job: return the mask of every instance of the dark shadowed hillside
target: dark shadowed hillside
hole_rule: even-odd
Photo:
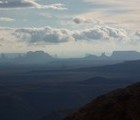
[[[82,108],[77,112],[65,118],[64,120],[140,120],[140,83],[138,83],[131,86],[129,86],[123,89],[119,89],[115,91],[109,93],[101,96],[94,100],[93,101]]]
[[[118,83],[118,79],[117,81],[106,78],[102,77],[97,77],[99,76],[92,78],[82,81],[81,81],[77,83],[86,85],[90,85],[94,84],[92,85],[101,84],[99,85],[104,84],[114,84]],[[120,80],[120,82],[121,82],[121,81]]]

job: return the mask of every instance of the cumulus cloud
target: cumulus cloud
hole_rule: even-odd
[[[138,33],[131,35],[125,30],[117,28],[115,28],[107,26],[97,26],[92,28],[83,30],[77,30],[59,29],[49,27],[37,28],[21,28],[23,29],[17,28],[0,28],[0,32],[1,34],[0,39],[4,39],[6,41],[15,40],[18,42],[22,42],[30,44],[53,44],[64,43],[72,41],[95,41],[104,42],[125,43],[129,43],[131,40],[133,43],[133,39],[131,38],[137,38],[137,41],[140,37]]]
[[[78,31],[73,34],[74,38],[78,40],[111,40],[109,39],[113,40],[112,39],[117,41],[118,40],[122,40],[127,37],[127,33],[126,31],[122,29],[118,29],[106,26],[107,27],[97,27],[89,29]]]
[[[24,41],[31,43],[41,43],[41,42],[45,43],[43,42],[48,43],[59,43],[68,42],[68,41],[73,39],[70,31],[65,29],[54,29],[50,27],[46,27],[44,28],[40,28],[28,29],[30,28],[23,29],[19,29],[15,30],[15,34],[14,35],[19,39],[23,41]]]
[[[11,22],[15,21],[15,19],[6,17],[0,17],[0,22]]]
[[[60,43],[67,42],[71,40],[80,41],[78,40],[92,41],[99,40],[97,41],[111,40],[120,41],[127,40],[124,38],[127,38],[127,32],[125,30],[121,29],[114,28],[110,27],[107,26],[103,27],[98,26],[93,28],[82,30],[77,30],[73,31],[66,29],[56,29],[49,27],[42,28],[36,29],[38,28],[30,29],[17,29],[15,32],[16,37],[19,39],[25,40],[30,43],[37,43],[41,42],[50,43]]]
[[[33,0],[0,0],[0,8],[2,9],[6,8],[4,9],[15,8],[27,8],[28,7],[33,8],[46,9],[44,8],[58,10],[64,10],[68,8],[65,8],[63,4],[59,3],[52,4],[48,5],[42,5],[38,3]]]

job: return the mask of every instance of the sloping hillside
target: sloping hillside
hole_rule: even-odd
[[[64,120],[140,120],[140,83],[138,83],[131,86],[129,86],[123,89],[119,89],[115,91],[109,93],[101,96],[94,100],[93,101],[82,108],[77,112],[65,118]]]

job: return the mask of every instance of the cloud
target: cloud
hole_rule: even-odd
[[[112,7],[112,5],[115,9],[116,7],[119,8],[117,7],[122,8],[120,7],[128,8],[133,9],[131,8],[135,9],[139,8],[139,5],[137,4],[139,1],[140,0],[135,0],[131,1],[133,0],[128,0],[127,2],[122,0],[82,0],[86,3],[88,3],[100,6],[102,6],[102,8],[105,7]]]
[[[74,19],[73,17],[73,22],[76,24],[89,23],[93,23],[93,20],[92,19],[88,19],[80,17],[75,17]]]
[[[104,27],[102,27],[99,26],[94,28],[78,31],[73,34],[73,35],[76,40],[86,40],[90,41],[95,40],[99,40],[103,41],[106,40],[104,41],[109,40],[113,40],[118,41],[123,40],[121,41],[125,40],[123,39],[127,37],[127,33],[126,31],[122,29],[118,29],[106,26]]]
[[[48,5],[43,5],[38,3],[33,0],[0,0],[0,8],[3,9],[18,8],[27,8],[27,7],[31,8],[46,9],[62,10],[64,10],[68,9],[64,7],[64,4],[58,3],[56,3]]]
[[[138,43],[140,39],[140,35],[139,32],[130,32],[126,30],[123,29],[106,26],[95,26],[93,27],[88,29],[80,30],[59,29],[49,27],[35,28],[0,28],[0,32],[1,34],[0,39],[2,39],[4,43],[7,42],[8,44],[14,42],[14,41],[17,43],[23,43],[31,45],[37,45],[35,44],[43,45],[56,44],[74,42],[79,42],[83,41],[88,42],[96,42],[105,43],[103,42],[118,44],[118,43],[127,44]]]
[[[38,28],[30,29],[29,28],[23,29],[16,29],[15,32],[15,36],[19,39],[26,42],[34,44],[35,43],[62,43],[71,41],[75,40],[74,41],[84,40],[82,41],[106,41],[111,40],[116,42],[119,41],[125,41],[128,35],[126,31],[122,29],[119,29],[106,26],[100,27],[102,26],[98,26],[89,29],[81,30],[76,30],[72,31],[67,29],[57,29],[49,27],[42,28]]]
[[[134,34],[139,37],[140,37],[140,31],[138,31]]]
[[[135,36],[135,40],[137,44],[137,41],[140,41],[140,31],[136,31]],[[134,38],[133,37],[133,39],[134,39]]]
[[[136,30],[138,30],[140,25],[140,17],[139,12],[140,14],[140,10],[139,3],[140,5],[140,0],[126,0],[128,1],[122,0],[83,0],[85,4],[87,4],[91,10],[85,11],[85,13],[81,13],[81,16],[84,17],[95,19],[101,21],[106,24],[110,24],[111,23],[119,27],[123,27],[127,29]]]
[[[20,29],[16,29],[14,34],[17,38],[18,39],[24,41],[25,41],[32,44],[37,43],[62,43],[67,42],[73,39],[70,31],[65,29],[54,29],[50,27],[46,27],[42,28],[37,28],[29,29],[31,28]]]
[[[65,5],[60,3],[56,3],[54,4],[46,5],[45,8],[46,8],[57,10],[66,10],[68,9],[64,6]]]
[[[0,8],[17,8],[30,7],[41,8],[41,5],[36,2],[32,0],[1,0],[0,3]]]
[[[6,17],[0,17],[0,22],[11,22],[15,21],[15,19]]]

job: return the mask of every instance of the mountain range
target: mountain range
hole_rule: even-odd
[[[60,58],[54,57],[49,54],[44,52],[44,51],[30,51],[24,54],[19,54],[21,53],[15,54],[3,54],[2,52],[0,59],[0,65],[35,65],[47,65],[51,67],[62,67],[63,69],[66,68],[75,68],[82,67],[97,66],[108,65],[118,63],[125,61],[132,60],[139,60],[140,58],[140,53],[136,51],[115,51],[109,56],[108,56],[104,53],[103,52],[100,56],[89,54],[84,57],[80,58]]]

